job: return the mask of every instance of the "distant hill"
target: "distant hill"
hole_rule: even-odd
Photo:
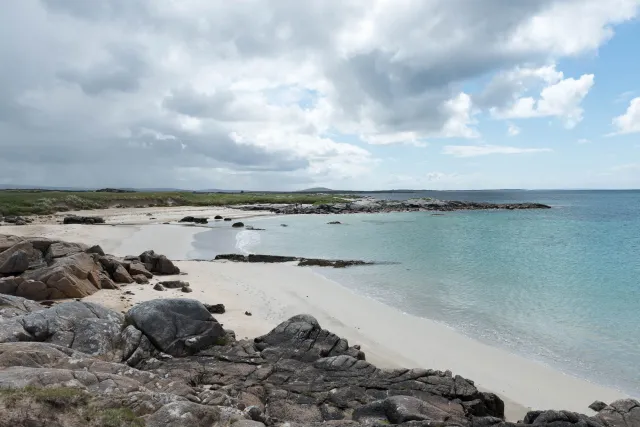
[[[299,191],[302,192],[309,193],[312,192],[333,192],[334,190],[324,187],[315,187]]]

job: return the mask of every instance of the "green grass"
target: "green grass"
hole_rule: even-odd
[[[134,192],[128,193],[82,192],[49,191],[31,190],[0,190],[0,216],[25,215],[45,215],[72,210],[84,210],[106,208],[118,206],[131,207],[166,206],[220,206],[250,204],[278,203],[315,204],[344,202],[345,198],[354,196],[290,193],[204,193],[180,192]]]

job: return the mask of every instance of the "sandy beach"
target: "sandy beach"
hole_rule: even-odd
[[[158,298],[192,298],[211,304],[224,303],[228,312],[215,316],[227,328],[235,330],[238,338],[251,338],[264,334],[281,322],[296,314],[307,313],[315,316],[323,327],[349,340],[350,344],[360,344],[369,361],[381,367],[420,367],[450,371],[475,381],[477,386],[498,394],[506,401],[507,419],[519,420],[528,409],[565,409],[590,414],[588,407],[594,400],[612,401],[626,396],[619,392],[578,379],[541,364],[479,342],[436,322],[406,314],[372,299],[357,295],[339,284],[325,278],[308,268],[279,264],[239,264],[223,262],[180,261],[176,264],[187,274],[160,279],[178,279],[190,282],[193,293],[185,294],[179,290],[155,291],[151,285],[131,285],[122,287],[120,291],[102,290],[86,299],[122,311],[141,301]],[[106,252],[121,256],[135,254],[151,248],[175,260],[187,258],[195,235],[207,228],[162,223],[177,221],[184,215],[205,216],[221,215],[237,218],[249,216],[245,212],[228,209],[181,208],[114,209],[76,213],[103,216],[108,224],[94,226],[47,224],[43,223],[21,227],[7,226],[0,229],[2,234],[49,237],[92,244],[100,244]],[[263,214],[250,211],[251,216]]]

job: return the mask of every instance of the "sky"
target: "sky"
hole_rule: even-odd
[[[271,190],[295,190],[319,186],[349,190],[393,189],[582,188],[640,188],[640,0],[100,0],[22,0],[4,2],[0,16],[0,185]]]

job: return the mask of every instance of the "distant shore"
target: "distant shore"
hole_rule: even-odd
[[[243,263],[182,261],[177,264],[186,274],[178,277],[190,283],[194,292],[187,295],[175,290],[158,292],[148,285],[130,285],[122,290],[102,290],[86,299],[123,311],[138,302],[155,298],[182,297],[194,298],[206,303],[227,305],[227,313],[218,318],[242,338],[262,335],[293,314],[308,313],[313,315],[328,329],[349,339],[351,344],[360,344],[370,361],[382,367],[420,367],[451,371],[476,381],[478,386],[499,394],[506,400],[508,420],[517,420],[529,409],[566,409],[589,414],[588,405],[595,400],[611,401],[626,397],[622,393],[581,380],[540,364],[479,342],[436,322],[406,314],[376,301],[356,294],[306,268],[282,264],[251,264]],[[267,211],[242,211],[226,208],[155,207],[143,209],[121,208],[73,212],[79,215],[99,215],[105,218],[107,225],[62,225],[58,223],[63,214],[59,214],[49,221],[25,226],[2,226],[0,233],[48,237],[91,244],[100,244],[106,252],[124,256],[152,249],[173,259],[187,259],[196,234],[210,229],[204,227],[170,224],[187,215],[209,217],[217,215],[238,219],[256,215],[273,215]],[[125,299],[121,298],[125,289],[134,293]],[[253,316],[244,315],[248,310]]]

